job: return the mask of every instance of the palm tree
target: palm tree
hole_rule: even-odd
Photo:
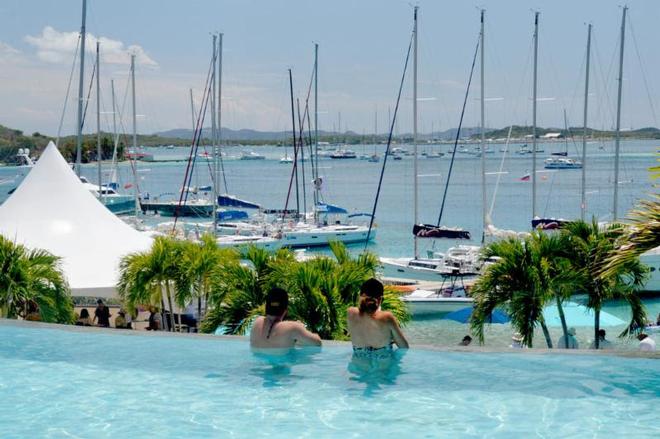
[[[537,325],[541,325],[548,348],[552,348],[552,341],[543,316],[543,309],[550,301],[554,300],[559,312],[564,334],[568,333],[561,303],[570,295],[571,288],[576,284],[578,275],[567,269],[568,262],[560,258],[564,243],[561,236],[535,232],[523,241],[513,238],[491,243],[483,251],[485,257],[497,257],[497,262],[486,269],[485,273],[477,280],[471,292],[475,302],[475,308],[471,318],[471,327],[482,344],[484,339],[484,327],[494,310],[499,307],[506,309],[511,317],[512,324],[522,336],[524,345],[532,347],[534,330]]]
[[[163,293],[169,304],[169,322],[170,330],[174,329],[174,311],[172,297],[172,290],[176,281],[181,278],[179,272],[184,243],[168,237],[157,237],[154,241],[151,249],[146,252],[133,253],[123,258],[120,264],[120,278],[118,290],[120,296],[131,312],[137,305],[142,304],[156,305],[164,311]]]
[[[353,259],[342,244],[332,244],[331,248],[335,257],[319,256],[303,262],[296,261],[290,250],[281,250],[274,254],[252,247],[243,253],[252,267],[247,267],[235,261],[228,264],[223,271],[222,280],[211,289],[209,300],[211,307],[202,324],[202,332],[210,332],[222,325],[226,333],[245,334],[254,318],[263,313],[266,290],[275,285],[287,290],[290,296],[289,317],[304,322],[309,329],[328,339],[346,339],[346,308],[357,303],[360,284],[374,275],[378,262],[373,254],[365,254]],[[383,308],[392,311],[403,323],[410,319],[406,306],[394,292],[386,290]]]
[[[606,300],[619,299],[625,300],[629,304],[632,314],[630,323],[621,336],[627,335],[635,328],[645,325],[646,314],[644,307],[637,293],[645,281],[646,270],[637,257],[624,258],[603,274],[601,269],[611,257],[615,249],[616,243],[625,233],[624,227],[620,224],[611,224],[601,228],[594,218],[591,223],[577,221],[569,223],[562,229],[562,234],[567,238],[566,256],[576,269],[581,269],[584,275],[578,291],[588,296],[587,307],[594,309],[594,332],[595,348],[599,349],[600,312]]]
[[[0,315],[7,317],[20,317],[25,318],[30,307],[36,305],[42,321],[57,323],[72,323],[75,319],[72,301],[68,285],[60,268],[60,259],[44,250],[30,250],[5,238],[0,235]]]
[[[627,228],[620,236],[615,250],[609,258],[601,271],[604,276],[609,276],[615,273],[622,265],[633,262],[644,253],[657,247],[660,246],[660,195],[654,194],[650,200],[643,200],[639,202],[639,206],[632,211],[628,215],[630,222]]]
[[[199,243],[185,241],[181,243],[181,250],[180,259],[178,263],[175,300],[178,306],[183,308],[197,299],[198,309],[198,315],[203,317],[202,302],[206,305],[210,291],[222,282],[222,272],[229,261],[238,263],[238,253],[233,249],[222,249],[218,247],[213,234],[203,234]]]

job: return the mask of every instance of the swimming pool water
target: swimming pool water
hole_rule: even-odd
[[[325,346],[321,351],[299,351],[281,358],[254,356],[243,339],[131,335],[103,330],[77,331],[24,327],[0,321],[0,436],[4,438],[43,437],[406,437],[658,437],[660,422],[656,409],[660,394],[660,364],[657,360],[594,355],[571,355],[447,352],[414,349],[387,362],[370,363],[353,360],[348,345]]]

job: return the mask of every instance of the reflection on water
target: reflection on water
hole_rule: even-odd
[[[255,365],[250,369],[249,373],[263,380],[263,387],[278,387],[295,380],[303,378],[303,375],[297,375],[293,373],[293,366],[299,366],[309,364],[313,362],[315,356],[321,352],[321,348],[313,347],[306,347],[304,348],[280,349],[270,349],[252,350],[253,357],[257,360]]]
[[[357,383],[364,384],[363,396],[372,396],[382,389],[383,386],[390,386],[396,384],[397,379],[402,373],[401,362],[407,351],[406,349],[397,349],[397,350],[380,353],[376,355],[360,354],[353,353],[347,368],[350,375],[350,380]]]

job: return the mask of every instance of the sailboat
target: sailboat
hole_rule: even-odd
[[[544,169],[581,169],[583,166],[581,161],[573,158],[568,157],[568,138],[569,132],[566,111],[564,108],[564,117],[565,133],[564,150],[559,152],[552,153],[550,157],[544,160]]]
[[[414,258],[380,258],[384,276],[389,277],[419,280],[442,281],[451,276],[460,276],[478,273],[480,268],[479,247],[462,245],[451,247],[445,254],[431,251],[427,258],[420,258],[418,247],[418,238],[434,238],[470,239],[469,232],[459,228],[453,228],[437,225],[420,224],[418,220],[418,181],[417,162],[418,158],[417,119],[417,65],[418,7],[414,7],[413,50],[413,98],[414,196],[414,225],[413,229],[414,241]],[[482,79],[483,75],[483,10],[481,20]],[[459,142],[455,143],[453,154],[454,156]],[[441,217],[444,206],[444,196],[441,211]],[[448,184],[451,170],[447,179]],[[447,188],[445,185],[445,197]]]

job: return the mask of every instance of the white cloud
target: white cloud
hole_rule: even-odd
[[[16,49],[10,45],[1,41],[0,42],[0,62],[4,62],[16,60],[20,57],[20,51]]]
[[[25,41],[36,48],[38,58],[45,62],[56,63],[68,62],[75,50],[78,43],[79,33],[75,31],[69,32],[59,31],[50,26],[45,26],[40,35],[34,36],[29,35],[25,37]],[[94,53],[97,40],[100,44],[102,62],[109,64],[130,64],[130,54],[136,54],[136,63],[153,67],[158,65],[145,51],[140,45],[130,45],[126,47],[123,42],[105,37],[97,37],[87,32],[86,37],[86,53]]]

